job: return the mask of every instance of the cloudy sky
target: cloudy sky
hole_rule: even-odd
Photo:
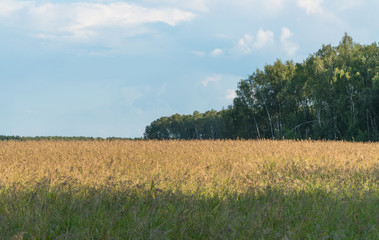
[[[357,43],[368,44],[379,40],[379,1],[375,0],[168,0],[12,0],[0,0],[0,135],[49,136],[142,137],[146,125],[162,116],[168,116],[176,113],[189,114],[196,110],[203,112],[212,109],[219,110],[231,104],[237,82],[267,64],[272,64],[276,59],[301,61],[320,48],[323,43],[337,45],[346,31]]]

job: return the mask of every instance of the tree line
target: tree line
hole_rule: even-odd
[[[129,138],[111,137],[103,138],[99,137],[95,137],[75,136],[71,137],[63,136],[38,136],[32,137],[18,136],[14,136],[0,135],[0,141],[105,141],[126,140],[142,140],[142,138]]]
[[[362,45],[354,42],[350,36],[345,34],[338,46],[324,45],[300,64],[289,61],[284,62],[277,60],[273,65],[265,65],[263,69],[258,69],[246,79],[239,81],[236,92],[238,96],[233,100],[233,104],[220,111],[211,110],[204,113],[195,112],[188,115],[177,114],[167,117],[162,117],[152,122],[145,130],[144,137],[148,139],[280,139],[339,139],[365,141],[379,141],[379,48],[376,42],[369,45]]]

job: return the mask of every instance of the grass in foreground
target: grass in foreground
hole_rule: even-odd
[[[379,239],[379,144],[373,143],[266,141],[210,141],[126,142],[0,142],[0,239],[224,239]]]

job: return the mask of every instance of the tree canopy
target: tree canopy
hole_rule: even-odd
[[[258,69],[247,78],[240,81],[236,89],[237,96],[233,101],[232,105],[220,111],[211,110],[204,113],[195,112],[191,115],[184,115],[176,114],[169,117],[162,117],[152,122],[146,129],[144,137],[150,139],[255,139],[269,138],[274,139],[338,139],[366,141],[379,141],[379,51],[378,44],[362,45],[354,42],[350,36],[345,34],[338,46],[324,45],[318,50],[301,63],[277,60],[271,65],[265,65],[263,69]]]

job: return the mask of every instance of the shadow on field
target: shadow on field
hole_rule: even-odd
[[[53,187],[47,184],[41,184],[31,189],[20,187],[0,187],[0,239],[239,239],[375,239],[379,239],[378,226],[378,191],[368,191],[363,194],[358,192],[340,193],[327,193],[321,190],[285,192],[278,189],[268,189],[260,191],[253,191],[243,194],[210,194],[196,193],[189,195],[178,192],[167,192],[157,189],[129,188],[124,189],[108,187],[96,188],[65,185]]]

